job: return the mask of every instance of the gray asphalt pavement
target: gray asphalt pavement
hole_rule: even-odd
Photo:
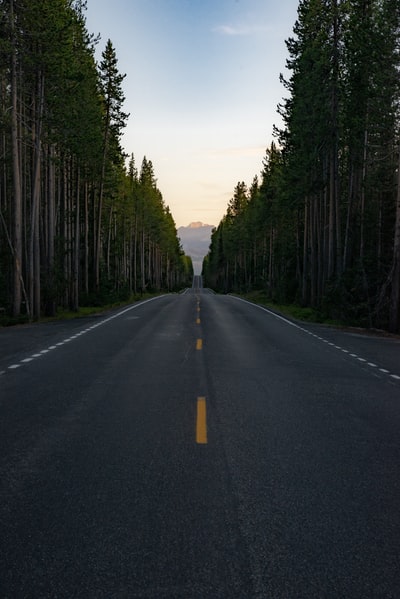
[[[398,339],[297,323],[231,296],[218,296],[202,289],[197,279],[193,288],[180,295],[167,295],[91,318],[0,330],[0,598],[195,598],[400,598],[399,570],[400,546],[400,343]]]

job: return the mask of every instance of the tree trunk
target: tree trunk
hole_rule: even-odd
[[[141,291],[142,295],[144,293],[146,284],[145,283],[145,234],[144,227],[142,231],[141,250]]]
[[[106,261],[107,277],[109,281],[111,278],[111,268],[110,264],[111,254],[112,230],[113,222],[113,208],[111,205],[110,209],[108,227],[107,242]]]
[[[55,147],[52,143],[49,148],[48,169],[47,211],[47,227],[48,231],[47,240],[47,253],[46,260],[47,266],[46,270],[47,278],[47,290],[46,307],[45,311],[47,316],[54,316],[56,312],[56,305],[54,271],[55,249],[55,188]]]
[[[38,72],[38,81],[37,100],[38,104],[32,141],[34,149],[32,201],[31,208],[31,222],[29,252],[29,291],[32,314],[36,320],[40,318],[41,291],[40,286],[40,246],[39,237],[40,233],[39,228],[40,201],[41,185],[41,165],[42,151],[41,136],[42,120],[44,105],[44,76]]]
[[[360,197],[361,202],[360,211],[360,242],[359,255],[361,263],[363,263],[365,251],[365,191],[366,177],[367,155],[368,133],[367,129],[365,129],[364,134],[363,160],[362,169],[361,184]]]
[[[317,258],[316,235],[316,223],[315,221],[317,209],[316,211],[317,196],[318,195],[314,194],[310,202],[309,228],[310,234],[310,304],[314,307],[316,303],[317,293],[316,285],[317,275]]]
[[[346,225],[344,241],[343,256],[343,270],[346,270],[349,261],[350,247],[349,249],[351,230],[351,221],[353,204],[354,184],[354,163],[351,164],[349,179],[348,204],[347,208]]]
[[[332,134],[330,162],[330,201],[329,224],[329,246],[328,269],[328,278],[336,275],[341,276],[341,255],[342,251],[341,244],[339,192],[338,157],[338,141],[339,137],[338,128],[338,90],[339,68],[339,58],[338,54],[339,36],[338,30],[339,26],[338,7],[337,0],[333,0],[333,38],[332,71],[331,110],[332,130]]]
[[[393,333],[399,332],[400,326],[400,143],[399,145],[399,154],[398,175],[397,188],[396,211],[396,215],[394,239],[393,261],[392,272],[390,305],[389,324],[389,331]]]
[[[303,257],[302,280],[302,301],[303,305],[306,305],[308,300],[308,287],[307,283],[308,279],[308,239],[309,233],[308,229],[309,215],[308,217],[309,209],[309,201],[307,196],[305,200],[304,213],[304,222],[303,245]]]
[[[335,232],[336,198],[335,163],[334,151],[333,148],[331,153],[330,174],[329,206],[328,242],[328,270],[327,274],[329,279],[333,277],[335,270]]]
[[[100,285],[100,258],[102,249],[101,236],[102,222],[103,201],[105,180],[106,164],[109,139],[110,115],[110,100],[109,98],[106,108],[105,125],[103,147],[101,172],[99,192],[97,214],[96,241],[95,246],[95,287],[98,292]]]
[[[89,292],[89,215],[88,192],[88,184],[89,183],[85,182],[84,195],[84,273],[83,277],[84,281],[84,290],[87,295]]]
[[[135,296],[137,293],[137,260],[138,238],[138,219],[136,214],[135,216],[135,227],[134,234],[133,267],[133,280],[134,290]]]
[[[21,177],[20,154],[18,128],[17,99],[17,60],[15,36],[14,10],[14,1],[10,0],[10,25],[12,42],[11,55],[11,136],[12,158],[13,186],[13,223],[12,236],[13,258],[13,289],[12,314],[16,317],[20,315],[21,307],[21,290],[22,268],[22,196]],[[28,314],[30,306],[26,306]]]
[[[74,311],[79,311],[79,282],[80,260],[80,172],[79,167],[77,167],[76,186],[75,216],[74,248],[73,273],[73,283],[72,306]]]

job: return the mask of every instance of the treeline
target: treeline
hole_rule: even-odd
[[[263,289],[273,301],[311,306],[323,316],[365,326],[385,327],[394,332],[400,331],[400,5],[397,0],[301,0],[293,37],[287,41],[289,77],[281,79],[287,90],[287,97],[278,108],[284,123],[283,130],[274,130],[279,142],[267,150],[260,181],[256,176],[249,190],[243,182],[237,185],[225,216],[213,234],[210,252],[203,263],[206,284],[219,290],[241,292]]]
[[[116,52],[110,39],[106,44],[98,65],[95,59],[95,48],[98,40],[88,33],[84,14],[86,4],[81,0],[1,0],[0,6],[0,311],[16,318],[23,316],[36,319],[43,313],[53,316],[59,307],[75,310],[81,305],[121,300],[146,290],[173,290],[187,283],[192,273],[191,261],[182,253],[173,219],[158,190],[151,161],[145,158],[138,173],[132,155],[128,168],[120,140],[129,115],[123,112],[124,95],[122,89],[123,76],[118,70]]]

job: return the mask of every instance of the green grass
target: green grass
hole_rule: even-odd
[[[105,304],[100,306],[82,306],[76,311],[59,309],[55,316],[43,316],[40,318],[40,322],[49,322],[63,320],[68,320],[92,316],[113,309],[115,309],[129,305],[136,302],[163,294],[161,293],[145,293],[142,295],[133,295],[128,299],[129,300]],[[29,319],[27,315],[22,315],[16,318],[6,315],[0,316],[0,327],[12,326],[29,323]]]
[[[40,322],[55,320],[65,320],[86,317],[98,314],[113,309],[115,309],[129,305],[136,302],[163,294],[161,293],[145,293],[142,295],[132,295],[128,300],[111,303],[100,306],[83,306],[77,311],[58,310],[56,316],[52,317],[42,318]]]
[[[263,291],[253,291],[245,294],[239,294],[242,298],[255,303],[269,308],[272,310],[300,321],[334,325],[339,327],[342,323],[326,318],[317,310],[310,307],[302,307],[296,304],[282,304],[272,301]]]

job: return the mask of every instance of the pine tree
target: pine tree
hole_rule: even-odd
[[[122,111],[122,105],[125,99],[122,86],[125,75],[120,74],[117,67],[118,63],[115,50],[111,40],[107,40],[105,49],[102,54],[102,60],[100,64],[100,88],[103,101],[103,133],[102,156],[101,170],[96,218],[97,219],[95,253],[95,285],[98,290],[100,283],[100,264],[102,245],[102,240],[101,236],[104,194],[107,162],[115,160],[115,151],[119,155],[119,140],[127,119],[129,115]]]

